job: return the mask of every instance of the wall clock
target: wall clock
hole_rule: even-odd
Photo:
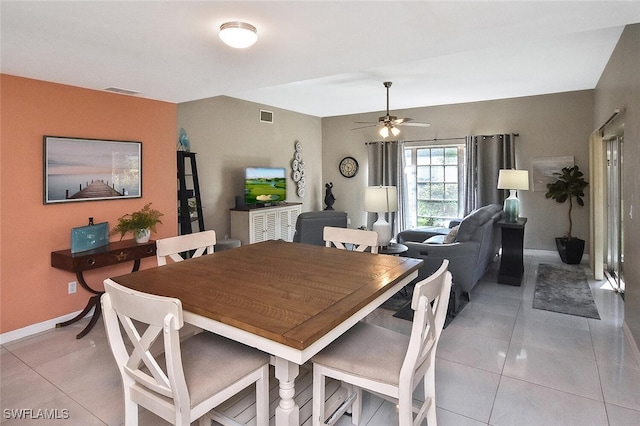
[[[358,172],[359,166],[357,160],[354,158],[349,156],[344,158],[340,161],[339,168],[340,172],[343,176],[347,178],[351,178],[355,176]]]

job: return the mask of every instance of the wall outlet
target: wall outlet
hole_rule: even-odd
[[[76,281],[73,281],[68,283],[68,294],[71,294],[76,293],[76,289],[77,283]]]

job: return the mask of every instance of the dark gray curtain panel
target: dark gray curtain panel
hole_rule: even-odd
[[[466,143],[467,163],[465,193],[465,214],[469,213],[475,209],[493,203],[502,203],[504,199],[504,190],[497,190],[497,182],[500,169],[508,169],[515,168],[515,148],[514,141],[517,134],[499,134],[497,135],[474,135],[466,137]]]
[[[405,227],[405,215],[407,194],[405,180],[403,176],[404,170],[404,141],[381,141],[379,142],[370,142],[366,143],[368,159],[368,186],[396,186],[398,193],[398,212],[394,213],[387,213],[387,221],[391,224],[392,234],[394,236]],[[367,219],[367,226],[370,230],[377,217],[376,213],[369,213]]]

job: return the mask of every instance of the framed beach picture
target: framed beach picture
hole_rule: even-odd
[[[555,182],[558,178],[553,174],[560,172],[565,167],[570,167],[574,165],[574,156],[559,156],[555,157],[534,157],[531,162],[532,168],[533,190],[547,192],[547,184]]]
[[[74,138],[69,137],[43,136],[44,174],[44,204],[131,198],[138,198],[142,197],[141,142]]]

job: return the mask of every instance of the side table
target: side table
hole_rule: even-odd
[[[63,327],[74,323],[85,317],[94,306],[95,308],[94,315],[84,330],[77,335],[77,339],[84,337],[93,327],[101,315],[100,297],[104,292],[93,289],[86,282],[83,276],[84,271],[118,264],[130,261],[134,262],[132,273],[140,268],[140,259],[156,255],[156,242],[152,240],[146,243],[136,243],[134,239],[114,242],[98,248],[77,253],[71,253],[70,249],[51,252],[51,267],[75,273],[79,284],[92,295],[87,303],[86,307],[75,317],[67,321],[56,324],[56,327]]]
[[[524,270],[523,251],[523,245],[525,225],[528,218],[520,218],[515,222],[508,222],[502,219],[498,223],[501,228],[502,242],[502,250],[500,266],[498,278],[498,283],[519,286],[521,285]]]
[[[395,255],[399,255],[404,253],[408,251],[408,247],[406,245],[398,243],[394,243],[387,246],[380,247],[378,253],[380,254]]]

